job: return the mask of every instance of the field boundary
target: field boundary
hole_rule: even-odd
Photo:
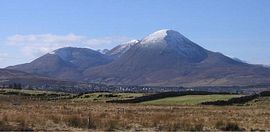
[[[261,97],[269,97],[270,95],[270,91],[264,91],[258,94],[255,94],[246,96],[233,98],[226,101],[222,100],[216,101],[206,102],[200,103],[203,105],[212,105],[223,106],[230,105],[239,104],[243,104],[258,98]]]
[[[214,92],[200,91],[184,91],[180,92],[168,92],[160,93],[149,95],[138,97],[133,99],[125,100],[111,100],[106,102],[109,103],[140,103],[142,102],[155,100],[160,99],[171,97],[175,97],[189,95],[212,95],[219,94],[236,95],[237,93],[218,92]]]

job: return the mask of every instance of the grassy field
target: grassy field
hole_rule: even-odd
[[[37,94],[65,94],[67,93],[59,92],[46,91],[34,90],[29,90],[15,89],[0,89],[0,94],[11,93],[15,93],[30,94],[34,95]]]
[[[0,94],[0,130],[33,130],[37,131],[50,130],[54,131],[59,130],[77,131],[82,130],[86,131],[91,130],[110,130],[123,131],[127,130],[134,131],[169,131],[192,130],[202,131],[203,130],[270,130],[270,116],[269,97],[259,98],[240,106],[216,106],[194,105],[174,105],[176,104],[166,105],[138,104],[127,104],[107,103],[103,102],[109,98],[130,98],[136,96],[142,96],[139,94],[123,93],[119,96],[109,93],[92,93],[69,99],[47,100],[38,100],[34,97],[29,98],[25,95],[11,94]],[[50,98],[49,93],[40,95]],[[102,98],[101,101],[93,100],[91,99]]]
[[[100,102],[105,102],[111,100],[120,100],[131,99],[142,96],[146,95],[147,94],[139,93],[88,93],[90,94],[85,94],[76,98],[73,99],[73,101],[87,101],[85,102],[89,101]]]
[[[72,98],[77,95],[75,94],[59,92],[47,91],[32,90],[28,90],[12,89],[0,89],[0,95],[5,95],[9,96],[16,95],[22,98],[32,99],[41,100],[51,100],[68,99]]]
[[[228,100],[235,97],[239,97],[242,95],[185,95],[187,96],[171,97],[160,99],[149,101],[141,102],[144,104],[151,104],[168,105],[197,105],[202,103],[203,102],[213,101],[222,100]]]

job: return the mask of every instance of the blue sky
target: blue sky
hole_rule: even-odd
[[[257,64],[270,64],[270,0],[0,0],[0,67],[29,62],[45,53],[60,47],[67,46],[86,47],[96,49],[111,48],[120,43],[133,39],[140,39],[149,34],[157,30],[164,29],[173,29],[178,31],[196,43],[210,50],[221,52],[226,55],[235,57]]]

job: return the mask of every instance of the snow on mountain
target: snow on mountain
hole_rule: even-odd
[[[107,54],[110,50],[106,49],[98,49],[97,51],[103,54]]]
[[[69,62],[71,63],[80,69],[82,69],[93,66],[109,63],[111,60],[107,55],[101,54],[101,53],[94,50],[92,50],[87,48],[83,48],[65,47],[67,48],[62,48],[54,51],[55,53],[55,55],[59,56],[61,59],[67,62]]]
[[[111,56],[119,57],[127,51],[133,46],[138,43],[139,43],[139,40],[133,40],[129,41],[120,45],[117,46],[108,52],[106,53]]]
[[[167,35],[167,31],[169,30],[165,29],[164,30],[160,30],[153,33],[149,35],[142,40],[141,44],[152,44],[156,43],[154,44],[161,43],[165,43],[165,40],[164,40]]]
[[[266,68],[270,68],[270,65],[265,64],[263,65],[259,65],[265,67]]]
[[[183,36],[183,35],[176,31],[167,29],[162,29],[164,30],[160,30],[153,33],[144,38],[141,43],[142,45],[146,45],[155,44],[155,45],[162,44],[168,44],[168,41],[173,41],[176,42],[172,44],[175,44],[181,42],[181,43],[191,41],[189,40]]]
[[[207,56],[207,50],[194,43],[178,32],[173,30],[165,29],[161,30],[160,30],[153,33],[144,38],[139,44],[142,47],[154,49],[158,50],[162,53],[175,53],[189,60],[196,61],[197,61],[201,60]]]
[[[53,55],[55,54],[55,51],[53,51],[51,52],[47,53]]]
[[[248,63],[248,62],[243,60],[236,57],[231,57],[233,60],[244,63]]]

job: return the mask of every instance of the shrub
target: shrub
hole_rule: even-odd
[[[84,98],[90,98],[92,96],[88,95],[85,95]]]
[[[241,131],[242,129],[237,125],[239,124],[229,122],[229,123],[226,124],[225,128],[224,128],[221,130],[228,131]]]
[[[227,124],[222,121],[218,121],[218,123],[217,121],[215,125],[216,129],[220,129],[219,130],[223,128],[225,128],[226,125]]]
[[[87,125],[88,129],[95,129],[96,127],[96,121],[95,123],[94,118],[92,114],[90,113],[88,116],[87,124],[88,123]]]
[[[239,131],[243,130],[243,129],[239,127],[237,123],[233,123],[231,122],[225,123],[222,121],[218,121],[215,126],[216,126],[217,129],[225,131]]]

